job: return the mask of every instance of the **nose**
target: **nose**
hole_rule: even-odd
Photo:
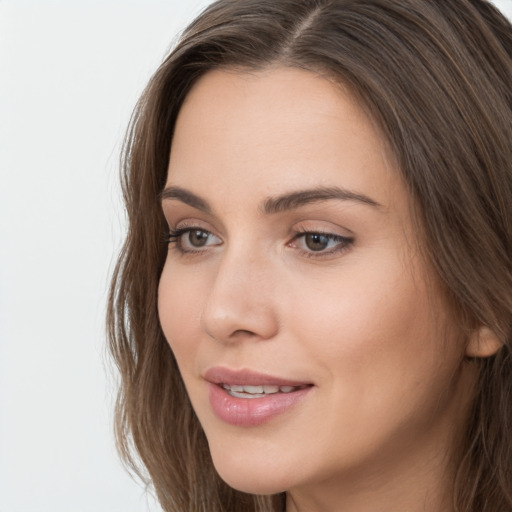
[[[247,339],[256,340],[269,340],[277,334],[279,325],[276,304],[276,281],[269,256],[262,253],[249,253],[244,250],[226,252],[221,261],[203,308],[201,318],[201,326],[208,336],[221,343],[231,343]]]

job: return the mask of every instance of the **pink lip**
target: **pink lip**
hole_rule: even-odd
[[[260,425],[285,412],[303,400],[313,387],[311,383],[292,380],[268,375],[247,370],[233,370],[221,367],[212,367],[203,376],[209,383],[209,398],[213,411],[218,418],[231,425],[250,427]],[[301,387],[300,389],[287,393],[278,392],[259,398],[240,398],[231,396],[220,384],[239,385],[268,385]]]
[[[223,367],[212,367],[207,370],[204,375],[205,380],[215,384],[227,384],[250,385],[266,385],[289,386],[297,387],[312,384],[309,382],[305,382],[293,380],[272,376],[266,374],[244,369],[240,370],[234,370]]]

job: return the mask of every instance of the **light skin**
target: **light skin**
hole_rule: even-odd
[[[382,135],[346,90],[311,72],[280,67],[252,73],[210,71],[192,88],[180,112],[172,145],[167,183],[161,204],[173,235],[159,288],[159,312],[163,331],[175,355],[194,408],[206,434],[216,469],[228,484],[246,492],[264,494],[287,491],[287,512],[451,512],[452,455],[471,401],[476,373],[463,359],[468,349],[473,357],[494,352],[493,339],[476,333],[468,340],[460,337],[433,273],[422,258],[410,214],[410,199]],[[276,417],[258,426],[229,425],[213,413],[204,372],[215,366],[253,371],[314,384],[303,400]]]

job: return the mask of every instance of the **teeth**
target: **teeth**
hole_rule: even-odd
[[[247,393],[254,394],[261,394],[265,391],[263,391],[263,386],[243,386],[243,391]]]
[[[228,385],[230,384],[222,384],[223,389],[227,390],[232,396],[243,398],[260,398],[270,394],[274,394],[279,392],[284,393],[288,393],[303,388],[303,386],[296,386],[298,387],[290,386],[264,385],[249,386],[249,385],[244,386],[240,385]]]

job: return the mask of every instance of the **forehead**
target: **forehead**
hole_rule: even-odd
[[[276,68],[252,73],[215,70],[204,75],[194,86],[185,101],[178,117],[172,145],[167,185],[194,187],[196,192],[210,197],[217,190],[224,194],[243,195],[242,187],[247,193],[247,199],[263,194],[286,192],[290,187],[301,188],[339,186],[350,189],[363,190],[381,204],[388,204],[391,196],[390,188],[402,187],[392,157],[384,138],[350,93],[337,84],[312,72],[289,68]]]

